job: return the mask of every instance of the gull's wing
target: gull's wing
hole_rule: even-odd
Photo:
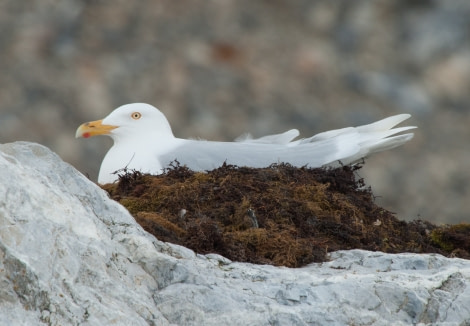
[[[246,166],[255,168],[266,167],[273,163],[287,162],[295,166],[307,166],[317,167],[336,160],[336,158],[352,155],[358,151],[353,145],[346,149],[346,152],[341,153],[342,148],[338,147],[336,139],[329,139],[318,142],[308,143],[300,146],[292,147],[280,144],[270,144],[254,142],[219,142],[188,140],[181,145],[158,157],[162,166],[166,166],[176,159],[180,164],[185,165],[191,169],[197,171],[202,171],[211,170],[220,166],[224,163],[240,166]]]
[[[254,143],[277,144],[286,144],[290,142],[299,135],[299,131],[296,129],[292,129],[283,133],[264,136],[259,138],[253,139],[251,134],[248,133],[240,136],[235,139],[236,142]]]
[[[257,168],[268,166],[273,163],[285,162],[297,166],[319,167],[336,163],[340,160],[343,165],[353,163],[372,153],[396,147],[413,138],[413,133],[392,136],[397,133],[414,128],[410,127],[392,128],[409,117],[406,113],[384,119],[374,123],[358,127],[352,127],[329,131],[318,134],[312,137],[285,143],[286,138],[291,140],[297,136],[298,131],[294,129],[282,134],[266,136],[259,139],[251,139],[238,142],[219,142],[187,140],[164,154],[159,156],[159,160],[162,166],[166,166],[175,159],[192,169],[198,171],[210,170],[219,167],[224,163]]]

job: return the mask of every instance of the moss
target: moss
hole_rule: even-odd
[[[430,235],[433,243],[447,252],[452,252],[455,250],[470,252],[470,224],[461,223],[461,224],[444,226],[433,230]]]
[[[226,165],[206,173],[196,173],[176,163],[161,175],[152,176],[133,171],[124,171],[118,183],[104,186],[112,198],[123,204],[146,230],[162,240],[186,246],[200,253],[217,253],[235,261],[298,267],[314,262],[326,261],[329,251],[356,248],[394,253],[403,252],[433,252],[464,257],[469,250],[469,225],[443,229],[424,221],[402,222],[391,213],[376,205],[370,188],[365,187],[363,180],[357,178],[355,172],[359,167],[346,166],[335,169],[296,168],[285,164],[278,164],[262,169],[253,169]]]

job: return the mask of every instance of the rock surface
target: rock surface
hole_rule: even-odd
[[[356,250],[334,252],[329,262],[297,269],[279,268],[271,266],[234,263],[218,255],[196,255],[186,248],[161,242],[145,232],[122,206],[107,198],[106,193],[45,147],[36,144],[19,142],[0,145],[0,299],[0,325],[296,325],[407,325],[414,324],[465,325],[470,323],[470,261],[445,258],[439,255],[389,254]]]

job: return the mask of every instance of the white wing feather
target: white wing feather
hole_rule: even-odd
[[[336,165],[340,160],[342,164],[351,164],[372,153],[396,147],[411,139],[414,135],[410,133],[389,137],[398,133],[415,128],[416,127],[404,127],[392,129],[395,125],[410,117],[406,113],[384,119],[369,125],[339,129],[321,133],[309,138],[292,141],[299,133],[294,129],[281,134],[267,136],[256,139],[245,138],[236,142],[188,141],[158,157],[163,167],[175,159],[192,169],[198,171],[209,170],[221,166],[224,162],[240,166],[259,167],[265,167],[273,163],[285,162],[297,166],[320,167],[330,165]]]
[[[251,134],[248,133],[240,136],[235,139],[235,142],[255,143],[274,144],[287,144],[300,135],[298,129],[292,129],[283,133],[271,135],[269,135],[254,139],[252,138]]]

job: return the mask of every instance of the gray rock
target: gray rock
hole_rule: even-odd
[[[470,323],[470,260],[450,259],[437,255],[399,254],[395,255],[357,250],[334,252],[330,262],[293,269],[233,262],[216,254],[198,255],[186,248],[159,241],[143,230],[123,207],[108,198],[106,193],[45,147],[31,143],[18,142],[0,145],[0,288],[0,325],[305,325],[406,325],[415,324],[464,325]]]

